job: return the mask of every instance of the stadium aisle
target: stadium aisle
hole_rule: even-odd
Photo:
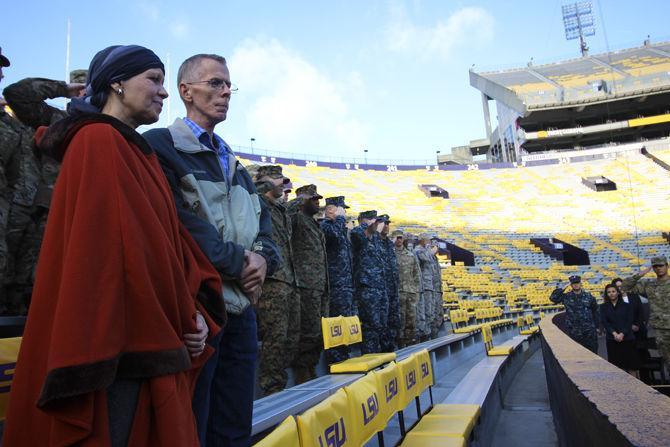
[[[557,446],[558,442],[550,406],[543,361],[542,350],[538,349],[525,363],[515,378],[504,399],[504,406],[495,429],[493,447],[524,446],[542,447]]]

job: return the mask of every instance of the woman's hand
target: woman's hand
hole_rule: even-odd
[[[196,325],[197,333],[188,334],[184,334],[184,343],[189,353],[193,357],[197,357],[202,354],[209,331],[204,318],[199,312],[196,312]]]

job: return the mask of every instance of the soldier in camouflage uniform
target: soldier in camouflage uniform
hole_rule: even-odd
[[[385,327],[388,317],[388,305],[383,268],[383,252],[379,234],[382,229],[383,223],[379,221],[375,210],[361,212],[358,219],[359,223],[351,232],[351,237],[354,271],[354,282],[355,292],[354,297],[362,327],[363,342],[361,350],[364,354],[380,352],[381,348],[381,339],[385,333]]]
[[[433,263],[433,285],[434,289],[433,296],[433,303],[434,307],[433,311],[434,319],[431,328],[431,337],[433,338],[437,337],[438,333],[444,322],[443,293],[441,271],[441,266],[437,257],[438,249],[437,241],[433,241],[431,248],[431,252]]]
[[[326,198],[325,218],[320,225],[325,237],[330,291],[329,316],[351,316],[357,314],[353,301],[353,263],[351,245],[346,224],[346,209],[349,208],[345,203],[343,196]],[[332,348],[327,351],[328,364],[345,360],[349,357],[349,349],[346,345],[340,347]]]
[[[565,290],[558,287],[551,293],[550,300],[555,303],[564,305],[566,315],[565,322],[568,335],[574,340],[586,348],[597,354],[598,347],[597,334],[597,329],[599,324],[598,307],[596,300],[591,294],[583,290],[581,286],[581,278],[576,275],[569,277],[570,285],[572,290],[566,293]]]
[[[434,291],[434,267],[433,256],[431,252],[430,241],[430,235],[424,233],[419,236],[419,244],[415,249],[415,253],[419,261],[421,272],[423,289],[418,306],[421,306],[423,310],[424,321],[420,330],[420,338],[422,341],[428,339],[431,335],[433,324],[435,320]]]
[[[275,273],[266,277],[258,305],[258,323],[259,338],[262,342],[260,354],[259,385],[266,396],[285,389],[287,379],[286,369],[290,366],[296,356],[299,344],[300,310],[300,296],[296,287],[291,240],[292,230],[291,221],[284,204],[279,201],[283,194],[283,187],[290,180],[283,176],[281,166],[271,165],[257,168],[256,183],[258,193],[269,209],[272,221],[272,237],[280,252],[283,262]]]
[[[670,276],[668,273],[668,259],[664,256],[658,256],[651,259],[651,265],[632,277],[624,279],[622,287],[627,293],[634,292],[645,296],[648,298],[650,309],[649,322],[654,331],[657,347],[666,364],[670,364]],[[656,273],[656,278],[644,280],[641,278],[652,270]]]
[[[386,327],[386,333],[381,342],[381,347],[383,352],[394,352],[397,348],[397,341],[401,329],[399,287],[399,276],[397,260],[393,241],[388,236],[391,219],[386,213],[380,216],[384,225],[380,235],[380,239],[383,250],[384,269],[386,289],[388,302],[388,315]]]
[[[300,317],[300,331],[299,354],[292,364],[297,384],[302,383],[316,377],[315,368],[319,360],[320,354],[323,348],[323,342],[321,330],[321,317],[329,315],[328,306],[328,279],[325,240],[323,232],[314,218],[319,209],[319,200],[323,197],[317,193],[316,185],[310,184],[301,187],[296,190],[297,197],[289,205],[293,231],[291,240],[293,249],[295,273],[301,302]]]
[[[404,234],[401,230],[396,230],[391,233],[391,238],[394,243],[394,247],[398,266],[399,279],[400,318],[401,328],[399,338],[399,347],[403,347],[415,344],[417,341],[417,319],[416,312],[421,284],[421,272],[418,260],[412,251],[405,247],[404,242]]]
[[[23,148],[7,159],[7,165],[3,154],[3,164],[12,180],[6,185],[2,184],[3,196],[11,195],[9,209],[0,204],[0,224],[4,230],[4,239],[0,244],[6,244],[5,267],[2,271],[1,292],[2,312],[6,314],[25,314],[32,290],[36,266],[53,188],[59,169],[58,163],[47,155],[36,153],[32,141],[32,132],[40,126],[48,126],[67,116],[66,112],[46,104],[44,100],[60,97],[71,98],[82,94],[84,83],[69,83],[40,78],[27,78],[5,88],[3,93],[8,104],[15,116],[25,127],[20,130],[3,111],[3,124],[0,139],[1,150],[6,154],[18,134],[22,135],[19,140]],[[80,74],[78,70],[73,75]]]

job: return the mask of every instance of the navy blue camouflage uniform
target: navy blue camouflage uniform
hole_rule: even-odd
[[[386,327],[386,333],[381,342],[382,351],[387,352],[393,352],[396,348],[396,341],[400,331],[400,311],[399,288],[399,273],[394,244],[389,238],[380,238],[383,249],[384,267],[384,275],[388,304],[388,315]]]
[[[354,267],[355,302],[358,309],[362,327],[363,338],[362,353],[368,353],[381,352],[381,340],[384,335],[388,317],[388,303],[383,268],[383,249],[379,235],[376,231],[369,239],[365,232],[368,226],[365,222],[351,230],[351,239]]]
[[[346,220],[344,216],[336,216],[334,220],[324,219],[320,225],[325,238],[326,251],[330,292],[329,316],[333,317],[338,315],[349,316],[357,314],[353,300],[354,291],[353,286],[353,263],[351,242],[348,235],[348,230],[346,226]],[[349,351],[348,347],[343,346],[328,350],[329,363],[347,360]]]
[[[586,348],[597,354],[598,346],[597,335],[596,331],[599,323],[597,302],[591,294],[582,290],[578,295],[574,291],[566,292],[559,288],[557,288],[551,293],[550,300],[555,303],[564,305],[566,314],[565,322],[568,335],[574,340]]]

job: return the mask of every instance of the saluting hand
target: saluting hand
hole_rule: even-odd
[[[81,83],[68,83],[67,86],[67,98],[73,98],[83,96],[85,92],[85,84]]]

